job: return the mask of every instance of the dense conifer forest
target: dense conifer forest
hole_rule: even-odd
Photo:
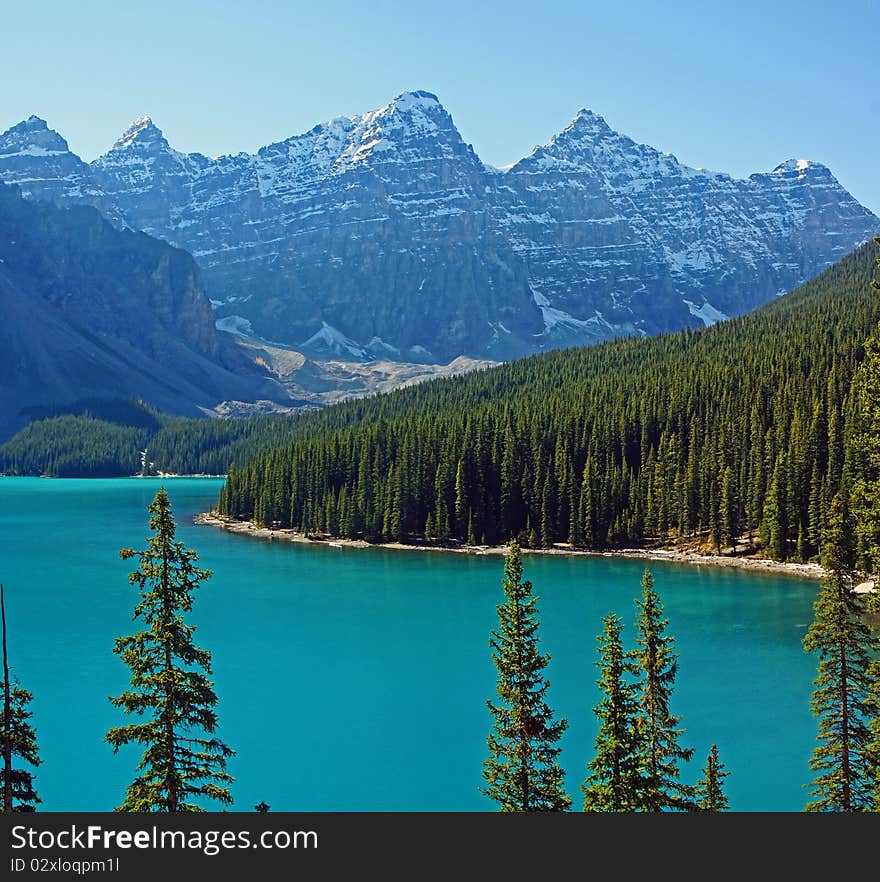
[[[880,298],[871,285],[877,249],[871,242],[796,291],[748,315],[706,329],[547,353],[484,371],[322,411],[299,422],[299,439],[232,468],[219,503],[221,514],[308,533],[368,539],[496,544],[515,536],[531,546],[615,547],[694,536],[721,550],[746,535],[775,559],[815,557],[826,513],[848,467],[856,411],[851,386],[867,340],[880,318]]]
[[[30,423],[0,449],[0,472],[17,475],[41,475],[51,477],[114,477],[137,474],[141,469],[140,451],[144,449],[152,431],[148,427],[124,424],[94,417],[88,413],[70,413],[40,419]]]

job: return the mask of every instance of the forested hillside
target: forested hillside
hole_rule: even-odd
[[[33,420],[0,448],[0,474],[60,477],[119,477],[142,473],[205,474],[224,474],[231,463],[246,460],[260,452],[294,440],[301,435],[296,417],[270,415],[225,419],[192,419],[169,417],[138,401],[102,400],[78,402],[55,411],[49,408],[34,409]]]
[[[64,415],[29,424],[0,449],[0,468],[5,474],[22,475],[39,475],[49,477],[114,477],[137,474],[141,468],[139,451],[143,449],[148,436],[146,430],[95,419],[89,416]]]
[[[29,408],[24,414],[34,419],[0,449],[0,473],[57,477],[114,477],[138,473],[142,468],[140,452],[168,418],[144,403],[123,400],[85,399],[60,408],[44,407]]]
[[[871,285],[877,247],[869,243],[795,292],[747,316],[702,330],[547,353],[472,375],[433,383],[300,419],[301,439],[231,470],[219,507],[224,514],[311,533],[364,538],[497,543],[517,534],[531,544],[612,547],[648,540],[700,535],[719,548],[748,533],[775,558],[814,556],[827,510],[847,467],[848,433],[853,425],[850,387],[866,341],[880,318],[880,300]]]

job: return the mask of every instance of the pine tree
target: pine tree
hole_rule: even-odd
[[[161,488],[148,509],[150,530],[154,532],[145,550],[124,549],[119,553],[123,559],[139,558],[139,567],[129,575],[129,582],[139,590],[140,598],[134,609],[133,621],[142,620],[144,629],[128,637],[117,638],[113,650],[131,670],[131,688],[110,701],[126,713],[149,717],[146,721],[109,729],[105,738],[117,752],[121,746],[133,743],[146,746],[138,768],[141,773],[127,789],[126,798],[117,811],[150,812],[197,812],[206,810],[196,801],[201,798],[232,804],[229,786],[233,779],[226,771],[226,761],[235,752],[213,735],[217,728],[216,697],[211,680],[211,654],[193,645],[194,626],[185,623],[184,614],[191,612],[194,590],[212,574],[196,567],[198,555],[175,539],[175,524],[167,492]]]
[[[541,496],[541,543],[543,547],[548,548],[552,547],[556,540],[555,506],[556,502],[552,476],[553,472],[549,472],[545,482]]]
[[[579,528],[585,545],[593,548],[596,544],[596,538],[591,477],[591,463],[588,458],[584,468],[581,488],[579,516]]]
[[[814,608],[814,618],[803,641],[805,651],[819,653],[819,663],[811,705],[814,715],[819,718],[818,742],[809,765],[817,773],[810,793],[816,798],[806,806],[808,811],[864,811],[871,807],[873,777],[877,770],[872,754],[869,721],[872,710],[869,671],[872,632],[865,621],[862,596],[853,592],[855,555],[854,530],[846,496],[843,491],[834,498],[828,517],[828,528],[822,543],[822,563],[828,573]]]
[[[679,728],[680,718],[671,714],[669,707],[678,667],[678,657],[674,650],[674,638],[665,634],[669,620],[663,618],[663,607],[655,590],[651,573],[646,569],[642,581],[643,592],[641,600],[637,600],[637,647],[635,658],[640,670],[640,683],[636,724],[639,732],[640,754],[640,774],[639,801],[641,809],[647,811],[661,811],[667,809],[686,809],[691,805],[691,789],[680,783],[679,763],[690,761],[694,750],[681,747],[679,743],[683,730]]]
[[[786,517],[785,495],[786,491],[784,458],[781,454],[776,465],[764,504],[764,518],[763,537],[769,556],[775,560],[786,560],[788,546],[787,542],[788,528]]]
[[[595,711],[600,724],[595,743],[596,756],[588,764],[589,773],[582,787],[584,795],[584,811],[607,812],[630,812],[639,809],[639,765],[640,745],[636,723],[636,716],[638,712],[637,687],[633,681],[639,672],[632,652],[624,651],[621,639],[622,620],[612,612],[603,621],[603,632],[598,638],[600,660],[596,663],[601,673],[597,683],[603,696]]]
[[[41,802],[34,788],[34,774],[24,769],[13,767],[13,757],[17,757],[34,767],[40,764],[35,730],[29,721],[32,716],[28,706],[32,699],[32,694],[19,686],[11,684],[7,650],[7,632],[4,589],[0,584],[0,616],[2,620],[3,684],[3,703],[2,726],[0,733],[3,757],[2,780],[2,804],[4,813],[26,813],[35,811],[35,804]]]
[[[467,522],[466,543],[468,545],[473,546],[477,545],[477,542],[474,527],[473,513],[472,509],[469,513]]]
[[[717,747],[714,743],[708,755],[702,778],[697,783],[695,787],[695,802],[699,811],[708,812],[721,812],[728,810],[728,799],[723,790],[723,781],[730,773],[724,770],[724,765],[719,761]]]
[[[739,500],[733,471],[729,466],[724,469],[722,478],[721,501],[721,545],[726,546],[735,546],[740,531],[739,516]]]
[[[488,737],[489,758],[484,762],[483,775],[488,785],[482,791],[498,803],[503,812],[565,811],[572,802],[563,787],[564,774],[558,762],[561,749],[556,745],[567,726],[567,720],[554,721],[552,710],[545,701],[549,685],[543,674],[551,656],[539,652],[537,632],[540,624],[531,582],[522,580],[522,560],[520,548],[515,541],[511,541],[505,562],[503,586],[505,602],[497,608],[499,628],[491,633],[490,644],[498,674],[497,684],[498,704],[486,701],[494,720],[493,730]]]

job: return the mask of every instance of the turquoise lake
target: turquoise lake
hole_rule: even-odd
[[[333,547],[259,541],[191,524],[192,515],[214,505],[222,479],[55,480],[0,478],[0,580],[6,586],[10,660],[22,685],[34,694],[32,708],[43,762],[35,780],[46,811],[107,811],[118,805],[135,772],[136,752],[115,753],[102,741],[106,729],[127,719],[106,700],[128,686],[128,669],[111,653],[115,636],[130,633],[136,593],[126,580],[132,564],[119,558],[120,547],[144,547],[148,534],[146,507],[161,485],[169,490],[181,538],[215,574],[197,594],[191,618],[199,644],[213,653],[221,738],[237,751],[228,768],[235,777],[233,810],[248,811],[263,799],[276,811],[482,811],[496,808],[479,790],[496,676],[487,641],[502,594],[500,557]],[[728,771],[727,790],[734,810],[792,811],[803,808],[817,726],[808,708],[816,661],[800,649],[818,587],[813,581],[718,568],[651,563],[681,659],[673,706],[697,755],[684,777],[693,782],[713,741]],[[643,561],[607,557],[526,556],[525,571],[539,598],[542,649],[551,652],[549,704],[569,721],[561,757],[574,807],[580,810],[585,764],[593,755],[596,640],[603,616],[613,609],[624,618],[626,642],[633,643],[634,599],[639,593]]]

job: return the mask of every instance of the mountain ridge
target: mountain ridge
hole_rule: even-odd
[[[547,348],[702,325],[724,316],[740,314],[805,281],[880,230],[880,219],[860,205],[820,162],[790,159],[743,179],[682,164],[675,157],[616,132],[601,115],[583,107],[566,128],[504,171],[486,168],[435,94],[417,89],[364,114],[336,118],[254,152],[217,156],[176,152],[150,117],[136,119],[105,154],[87,164],[68,151],[46,156],[21,149],[29,134],[57,145],[44,121],[21,123],[0,136],[0,179],[19,181],[29,195],[63,204],[92,203],[117,225],[140,229],[190,251],[199,263],[219,322],[259,339],[301,348],[327,338],[350,340],[363,358],[391,358],[403,361],[447,361],[459,355],[503,359]]]

